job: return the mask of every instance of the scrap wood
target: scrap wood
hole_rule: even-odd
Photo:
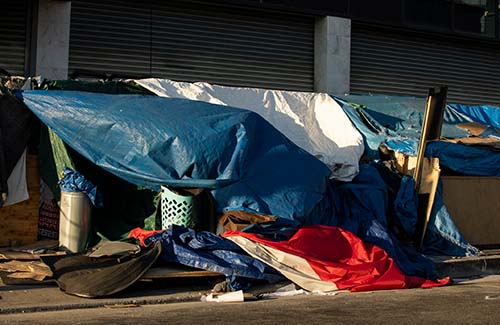
[[[49,267],[40,261],[17,261],[13,260],[8,262],[0,263],[0,272],[2,276],[2,280],[7,284],[26,283],[26,279],[30,283],[42,282],[47,279],[52,277],[52,272]]]
[[[29,272],[14,272],[16,273],[11,273],[6,275],[7,278],[12,279],[24,279],[33,280],[37,282],[41,282],[45,280],[46,278],[46,276],[45,275],[37,274]]]
[[[60,245],[59,244],[57,240],[42,240],[34,243],[17,247],[10,248],[11,251],[18,252],[22,252],[34,254],[39,253],[44,253],[49,250],[58,249],[56,248]]]
[[[0,249],[0,260],[39,260],[39,256],[63,255],[67,253],[60,251],[56,251],[58,245],[58,241],[54,240],[43,240],[32,244],[16,247],[11,247]]]
[[[175,265],[176,266],[168,266],[154,267],[148,270],[142,277],[142,279],[155,279],[178,278],[201,277],[212,277],[223,276],[223,274],[216,272]]]
[[[42,256],[54,256],[65,255],[66,253],[62,251],[56,251],[51,253],[39,254],[34,254],[23,252],[15,252],[8,250],[4,250],[0,251],[0,261],[16,260],[33,261],[38,260]]]
[[[48,266],[44,263],[40,261],[17,261],[13,260],[8,262],[0,263],[0,270],[11,273],[21,273],[32,274],[33,276],[50,277],[52,276],[52,272]],[[16,276],[22,278],[28,278],[25,276]]]
[[[467,131],[468,132],[472,135],[474,136],[478,136],[486,130],[489,127],[480,123],[474,122],[470,122],[468,123],[461,123],[457,125],[457,127]]]

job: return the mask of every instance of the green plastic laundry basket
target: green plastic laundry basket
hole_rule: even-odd
[[[194,228],[197,222],[196,214],[197,196],[189,193],[184,194],[177,193],[165,186],[161,186],[161,225],[162,229],[166,229],[174,224],[187,227]]]

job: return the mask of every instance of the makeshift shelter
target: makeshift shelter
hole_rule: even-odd
[[[40,147],[42,178],[57,198],[57,180],[64,165],[73,167],[90,179],[103,193],[104,209],[94,209],[95,234],[113,240],[126,238],[129,231],[137,227],[155,229],[158,214],[157,193],[161,185],[185,188],[205,188],[213,195],[216,213],[237,210],[279,217],[272,231],[274,238],[286,239],[303,225],[322,225],[338,227],[385,251],[405,275],[435,278],[433,263],[404,242],[404,234],[399,230],[414,231],[412,217],[414,201],[407,180],[379,163],[357,165],[362,155],[364,138],[368,157],[374,157],[380,143],[410,138],[380,124],[360,104],[353,104],[345,99],[319,94],[294,93],[178,83],[167,81],[151,81],[170,91],[177,86],[174,97],[194,97],[189,99],[152,96],[147,90],[125,83],[84,83],[71,81],[45,84],[48,90],[24,91],[18,95],[43,123]],[[462,255],[478,253],[465,241],[456,229],[450,216],[442,204],[437,206],[427,240],[427,253]],[[253,110],[269,112],[271,123],[255,112],[224,105],[239,99],[232,91],[246,99]],[[307,134],[307,142],[294,143],[271,124],[277,122],[283,130],[293,120],[292,135]],[[269,232],[265,226],[250,227],[261,236]]]
[[[435,204],[434,220],[428,236],[446,237],[458,243],[466,252],[473,253],[471,246],[465,244],[460,233],[464,233],[465,239],[479,245],[499,245],[500,224],[497,220],[499,216],[494,213],[497,201],[495,194],[500,188],[500,155],[498,148],[500,144],[499,121],[500,108],[491,106],[471,106],[451,103],[447,105],[444,116],[441,140],[428,143],[424,156],[439,159],[442,184],[438,189],[438,200]],[[351,95],[336,98],[364,136],[369,155],[377,156],[380,143],[395,152],[399,162],[399,169],[405,173],[410,172],[415,165],[418,142],[423,121],[425,102],[424,98],[393,96]],[[457,227],[446,220],[452,220],[457,223]],[[451,250],[450,255],[457,254],[457,251]],[[415,216],[407,218],[414,222]],[[434,253],[431,248],[427,253]]]

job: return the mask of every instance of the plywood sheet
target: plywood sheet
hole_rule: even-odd
[[[178,278],[201,277],[207,277],[222,276],[221,273],[197,269],[186,267],[180,265],[178,266],[168,266],[154,267],[148,270],[142,277],[142,279],[155,279]]]
[[[466,240],[475,245],[495,245],[500,244],[500,177],[474,177],[452,176],[443,176],[443,196],[444,202],[457,226]]]

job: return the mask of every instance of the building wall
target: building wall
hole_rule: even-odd
[[[377,36],[352,31],[352,25],[378,26],[377,24],[330,16],[317,16],[311,30],[314,34],[313,44],[307,42],[302,50],[308,48],[312,56],[310,63],[303,60],[288,81],[280,84],[279,79],[289,75],[296,63],[287,62],[286,51],[279,54],[282,65],[273,65],[271,61],[277,59],[271,54],[267,59],[259,58],[262,64],[267,64],[266,79],[272,81],[266,83],[258,80],[261,70],[251,65],[252,55],[248,55],[243,61],[239,55],[226,55],[222,72],[213,53],[203,54],[190,36],[186,36],[186,46],[179,41],[186,25],[182,28],[161,26],[152,20],[151,26],[160,26],[162,30],[150,30],[151,42],[146,39],[148,53],[144,56],[147,62],[142,62],[149,74],[140,76],[156,76],[180,80],[190,73],[184,80],[189,81],[203,80],[227,85],[321,91],[333,94],[356,93],[384,93],[425,96],[425,89],[439,83],[449,84],[451,97],[455,101],[470,103],[486,103],[500,105],[500,90],[496,80],[499,59],[498,42],[493,38],[431,32],[418,29],[396,27],[395,22],[389,20],[382,29],[369,27]],[[36,46],[31,59],[36,56],[36,73],[52,79],[65,79],[68,75],[68,71],[78,66],[92,65],[100,60],[103,68],[123,62],[124,69],[136,67],[137,63],[129,63],[114,55],[132,56],[134,51],[127,50],[131,43],[121,40],[112,45],[124,47],[112,54],[107,62],[104,58],[111,50],[103,48],[101,52],[80,42],[77,47],[73,46],[70,36],[71,20],[74,19],[75,35],[92,40],[95,32],[86,28],[82,21],[85,17],[71,12],[71,7],[84,1],[39,0],[35,33]],[[195,17],[201,22],[205,19],[199,12],[205,12],[203,2],[192,2],[189,15],[184,17],[179,16],[183,11],[170,13],[161,1],[151,1],[152,7],[143,13],[147,19],[151,14],[167,24],[182,18],[186,22]],[[228,9],[221,10],[220,15],[230,17],[238,12],[245,13],[246,23],[252,24],[252,19],[259,19],[258,13],[252,18],[247,13],[262,10],[263,5],[257,4],[258,9],[233,5]],[[99,26],[99,36],[104,40],[102,44],[112,43],[117,31]],[[96,23],[106,23],[99,15],[100,1],[93,1],[89,14],[94,15]],[[196,72],[188,66],[191,61],[194,66],[212,65],[211,76]],[[138,23],[125,17],[122,25],[118,24],[112,28]],[[242,32],[235,37],[239,42],[250,44]],[[266,14],[268,18],[281,12],[286,16],[288,12],[267,10]],[[171,47],[161,37],[172,39],[173,34],[176,39]],[[223,39],[231,28],[229,23],[219,37]],[[207,23],[216,24],[207,29],[216,30],[217,19],[210,21],[207,17]],[[243,66],[251,74],[239,73],[237,66]],[[439,65],[447,66],[446,73],[439,74]],[[274,52],[272,38],[268,38],[270,52]],[[185,51],[199,55],[195,58],[181,53]],[[360,9],[353,14],[364,16],[368,14]],[[303,15],[315,18],[312,13],[302,14],[296,12],[290,15]],[[207,15],[212,18],[218,13],[215,8]],[[491,26],[486,24],[484,31],[491,35]],[[392,42],[393,34],[398,34],[401,40]],[[446,41],[421,41],[440,37]],[[292,87],[294,77],[300,79],[299,84]],[[241,53],[247,52],[251,47],[245,45]],[[214,2],[222,9],[226,3]],[[16,60],[23,60],[22,55],[15,54]],[[106,1],[101,6],[109,6],[113,1]],[[269,50],[265,44],[258,51]],[[292,50],[298,43],[290,45],[288,51]],[[8,39],[6,45],[15,48]],[[157,40],[161,46],[155,46],[153,40]],[[288,23],[291,27],[295,23],[290,19]],[[196,27],[188,31],[196,34]],[[210,44],[201,50],[210,50]],[[159,14],[154,13],[155,8],[159,8]],[[254,81],[248,83],[250,74]],[[416,17],[406,15],[407,20]],[[126,2],[115,1],[115,5]],[[115,12],[118,18],[122,13]],[[413,62],[419,59],[418,66]],[[429,14],[426,19],[434,17]],[[225,77],[232,74],[233,78]],[[491,20],[491,15],[485,18]],[[424,62],[428,59],[430,64]]]
[[[36,74],[49,79],[66,79],[68,75],[69,41],[70,31],[71,5],[71,1],[49,0],[39,0],[38,12],[36,60]]]
[[[350,58],[351,36],[351,19],[327,16],[316,19],[315,30],[315,63],[314,78],[315,91],[328,93],[338,95],[349,93],[350,79]]]

